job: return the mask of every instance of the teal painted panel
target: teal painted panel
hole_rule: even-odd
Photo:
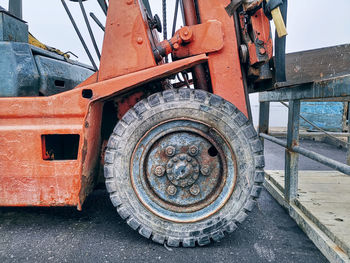
[[[302,116],[314,124],[323,129],[329,131],[334,131],[341,132],[343,127],[344,102],[302,102],[301,107],[301,116]],[[314,131],[318,131],[316,129],[302,119],[300,119],[300,127]]]
[[[14,17],[3,11],[0,11],[0,41],[19,42],[28,43],[28,26],[25,22]]]

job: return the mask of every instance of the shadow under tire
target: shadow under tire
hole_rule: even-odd
[[[185,89],[169,90],[154,94],[138,103],[126,113],[116,126],[109,140],[105,156],[104,172],[106,180],[106,186],[112,202],[119,214],[131,228],[138,231],[141,235],[158,243],[176,247],[180,246],[187,247],[202,246],[221,239],[227,234],[233,232],[245,219],[254,206],[260,194],[264,177],[264,159],[262,145],[252,124],[235,106],[220,97],[204,91]]]

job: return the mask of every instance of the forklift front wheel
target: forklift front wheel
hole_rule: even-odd
[[[113,204],[122,218],[126,220],[127,224],[142,235],[159,243],[174,246],[192,247],[196,245],[206,245],[212,240],[217,241],[224,237],[225,233],[231,233],[242,223],[254,206],[261,190],[264,176],[263,168],[264,160],[261,143],[251,122],[232,104],[215,95],[199,90],[181,89],[179,90],[169,90],[154,94],[138,103],[119,121],[110,138],[105,156],[105,168],[106,186]]]

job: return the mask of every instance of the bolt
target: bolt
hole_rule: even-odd
[[[174,43],[173,46],[174,50],[180,49],[179,48],[179,44],[178,43]]]
[[[189,162],[192,162],[192,158],[189,156],[188,155],[186,160]]]
[[[195,181],[193,179],[189,179],[187,183],[189,186],[193,184],[194,184]]]
[[[168,162],[167,166],[168,168],[172,168],[173,167],[173,163],[172,162]]]
[[[142,37],[138,37],[137,39],[137,43],[140,44],[144,43],[143,42],[143,38]]]
[[[166,149],[166,155],[169,157],[171,157],[175,155],[175,147],[171,146],[168,146]]]
[[[126,1],[127,5],[131,5],[133,2],[133,0],[128,0]]]
[[[260,54],[262,55],[266,54],[266,50],[264,48],[260,48],[259,51]]]
[[[195,196],[197,196],[200,192],[200,187],[198,185],[194,184],[190,189],[190,193]]]
[[[183,161],[186,159],[186,156],[184,155],[180,155],[179,158],[182,162]]]
[[[171,182],[174,178],[174,177],[170,172],[168,175],[168,178]]]
[[[198,147],[194,145],[193,145],[189,147],[189,154],[193,156],[196,156],[198,153]]]
[[[172,160],[174,161],[172,162],[176,162],[174,163],[178,162],[178,158],[176,157],[175,156]]]
[[[210,173],[210,169],[208,165],[203,165],[201,169],[201,173],[205,176],[209,175]]]
[[[167,190],[166,190],[169,195],[174,196],[176,193],[177,192],[177,188],[173,185],[169,185],[167,188]]]
[[[157,166],[154,171],[155,175],[159,177],[163,176],[165,172],[165,168],[161,166]]]
[[[186,29],[184,32],[185,37],[186,35],[187,37],[189,33]]]

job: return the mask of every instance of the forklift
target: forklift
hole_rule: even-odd
[[[102,172],[112,204],[130,227],[154,242],[174,247],[190,247],[207,245],[212,241],[218,241],[236,229],[253,209],[261,191],[264,178],[264,157],[262,144],[252,124],[248,94],[285,80],[284,64],[287,4],[287,0],[176,0],[173,31],[168,39],[166,19],[153,14],[148,0],[97,0],[107,16],[105,27],[94,14],[90,15],[105,32],[99,67],[92,61],[92,67],[72,60],[68,54],[42,44],[29,34],[26,22],[22,20],[21,0],[10,0],[8,11],[2,8],[0,16],[0,206],[22,207],[27,206],[72,206],[81,211],[85,199],[94,189]],[[82,0],[73,0],[81,7],[92,41],[96,45]],[[61,1],[84,46],[86,45],[65,1]],[[274,59],[270,24],[272,18],[277,30]],[[184,25],[175,31],[178,12],[183,16]],[[166,10],[166,0],[161,3]],[[92,54],[87,50],[90,60]],[[163,30],[163,41],[160,35]]]

